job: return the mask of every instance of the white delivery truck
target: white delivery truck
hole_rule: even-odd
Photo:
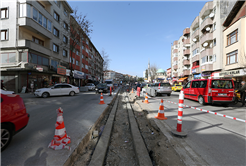
[[[105,79],[105,84],[106,82],[108,88],[109,90],[111,86],[112,90],[113,90],[113,81],[115,80],[111,79],[107,79],[106,81]]]

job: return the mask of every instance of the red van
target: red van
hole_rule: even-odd
[[[235,86],[234,85],[234,81],[231,79],[216,79],[210,78],[212,79],[198,79],[190,81],[183,87],[184,97],[185,98],[194,100],[198,101],[202,106],[206,103],[221,103],[227,105],[230,103],[234,102],[235,98],[234,91]]]

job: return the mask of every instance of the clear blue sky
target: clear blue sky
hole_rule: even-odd
[[[143,77],[143,72],[148,66],[148,60],[150,60],[150,64],[155,64],[157,67],[165,70],[171,66],[171,43],[176,40],[183,34],[183,30],[187,27],[189,27],[204,5],[207,1],[176,1],[172,2],[164,1],[149,2],[143,1],[128,1],[130,2],[124,1],[120,2],[114,1],[97,2],[77,1],[67,1],[73,9],[77,7],[80,12],[85,15],[86,14],[88,19],[93,23],[93,32],[91,35],[91,40],[100,53],[103,47],[109,55],[110,61],[109,69],[125,74],[136,75],[140,77]]]

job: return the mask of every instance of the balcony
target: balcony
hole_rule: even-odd
[[[213,9],[213,1],[209,1],[211,2],[207,2],[204,6],[200,12],[200,16],[202,17],[208,15],[210,12],[211,14],[211,12]]]
[[[200,42],[197,42],[192,45],[192,50],[193,50],[200,47]]]
[[[197,30],[196,28],[194,32],[193,30],[192,37],[192,41],[195,37],[196,39],[199,35],[199,28],[197,28]]]
[[[194,62],[200,60],[199,58],[199,54],[195,55],[197,56],[192,57],[192,62]]]
[[[200,69],[199,66],[194,66],[197,68],[192,67],[192,74],[199,73],[200,73]]]
[[[201,67],[202,72],[207,71],[213,71],[213,64],[206,64]]]
[[[173,77],[178,77],[178,73],[173,73]]]
[[[178,61],[178,57],[174,57],[173,60],[174,61]]]
[[[190,38],[186,39],[184,39],[183,45],[189,45],[190,43]]]
[[[173,52],[174,53],[178,53],[178,49],[174,49]]]
[[[187,69],[183,71],[183,75],[185,76],[190,75],[190,69]]]
[[[190,60],[188,60],[184,59],[183,61],[183,65],[190,65]]]
[[[173,45],[178,45],[178,41],[177,40],[173,42]]]
[[[204,18],[206,19],[202,21],[204,22],[202,22],[200,27],[201,31],[206,27],[213,24],[213,22],[211,18],[210,17],[206,17],[208,18]]]
[[[175,70],[177,70],[178,69],[178,65],[174,65],[173,68]]]
[[[207,34],[203,34],[200,39],[200,44],[203,44],[205,42],[212,41],[213,39],[213,33],[205,33]]]
[[[194,20],[191,25],[191,28],[194,28],[199,27],[199,16],[197,16]]]
[[[213,49],[212,48],[208,48],[206,49],[200,53],[201,57],[202,58],[209,55],[213,55]]]
[[[36,43],[29,40],[24,39],[22,40],[18,40],[18,47],[25,47],[36,51],[43,54],[48,55],[50,56],[51,54],[51,50],[41,45],[37,44]]]
[[[32,19],[27,17],[22,17],[24,18],[20,18],[18,19],[19,25],[20,27],[24,27],[33,32],[44,36],[45,37],[51,39],[53,35],[52,34],[52,33],[43,27],[38,23]]]
[[[187,49],[183,51],[183,54],[186,55],[190,54],[190,49]]]
[[[190,28],[185,28],[183,31],[183,36],[188,35],[190,32]]]

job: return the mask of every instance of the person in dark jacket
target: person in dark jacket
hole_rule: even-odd
[[[245,106],[245,97],[246,91],[245,93],[246,89],[246,85],[245,81],[243,81],[241,82],[242,86],[239,90],[238,92],[240,92],[242,104],[242,107]]]

